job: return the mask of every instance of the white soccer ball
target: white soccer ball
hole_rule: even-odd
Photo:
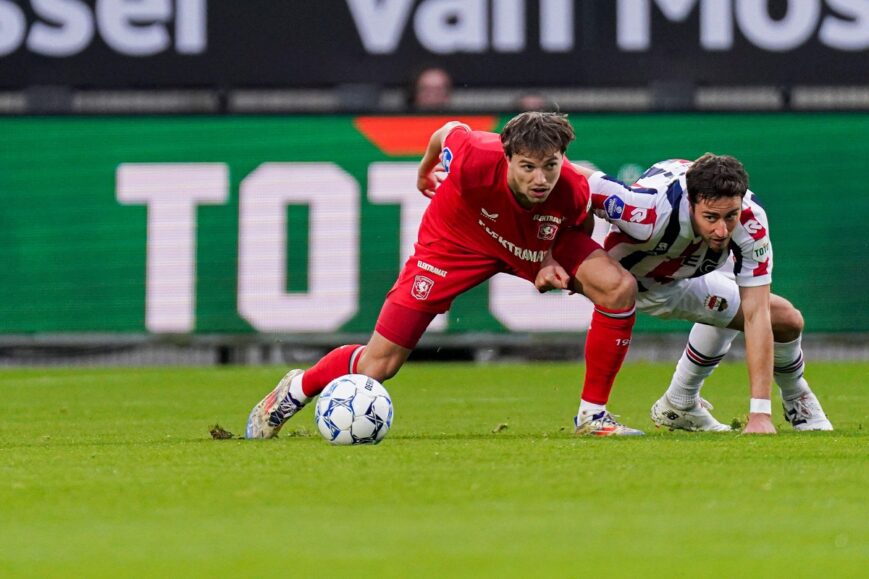
[[[393,415],[393,408],[390,396],[382,384],[367,376],[359,374],[348,374],[331,381],[321,393],[316,406],[315,421],[319,431],[326,440],[337,445],[377,444],[385,437],[391,426]]]

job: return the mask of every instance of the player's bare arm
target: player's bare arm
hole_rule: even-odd
[[[458,121],[450,121],[432,134],[423,156],[420,162],[418,173],[417,188],[424,195],[429,198],[433,197],[436,189],[440,182],[436,169],[440,162],[440,157],[445,138],[451,131],[457,127],[462,127],[469,131],[471,130],[469,126]]]
[[[759,410],[750,413],[748,423],[743,432],[750,433],[771,434],[776,432],[767,403],[771,398],[771,390],[773,378],[773,336],[770,312],[770,286],[765,285],[753,287],[740,287],[741,306],[744,322],[744,330],[746,345],[746,360],[748,368],[752,402],[752,410]]]

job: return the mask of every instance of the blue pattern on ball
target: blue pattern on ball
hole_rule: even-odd
[[[393,407],[389,395],[380,383],[366,376],[360,375],[348,375],[333,380],[322,392],[316,406],[315,421],[321,434],[329,441],[335,444],[350,444],[355,445],[379,443],[390,429],[393,417]]]

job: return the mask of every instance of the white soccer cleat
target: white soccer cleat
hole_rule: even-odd
[[[294,377],[302,373],[301,369],[294,369],[287,373],[270,393],[253,408],[249,416],[246,427],[245,438],[250,439],[263,439],[276,437],[281,428],[297,411],[301,409],[304,405],[292,397],[289,391],[291,382]]]
[[[574,418],[576,429],[574,434],[586,436],[630,436],[645,435],[643,431],[631,428],[616,421],[615,416],[605,410],[596,413],[584,412]]]
[[[782,403],[785,419],[792,425],[794,430],[799,431],[833,431],[833,426],[826,416],[816,396],[811,391],[794,400],[783,400]]]
[[[701,397],[694,406],[688,409],[679,409],[672,405],[665,394],[652,405],[650,413],[652,421],[658,426],[666,427],[672,430],[700,431],[709,432],[723,432],[732,430],[730,426],[718,422],[708,410],[713,408],[711,404]]]

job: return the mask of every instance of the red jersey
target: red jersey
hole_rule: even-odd
[[[547,200],[528,209],[522,208],[507,185],[508,162],[498,134],[478,131],[469,131],[457,126],[445,138],[441,160],[448,175],[439,188],[420,225],[418,244],[424,247],[435,242],[454,244],[459,252],[470,252],[505,262],[505,271],[533,280],[545,255],[561,229],[580,225],[588,214],[591,200],[587,181],[566,159],[562,167],[560,177]]]

